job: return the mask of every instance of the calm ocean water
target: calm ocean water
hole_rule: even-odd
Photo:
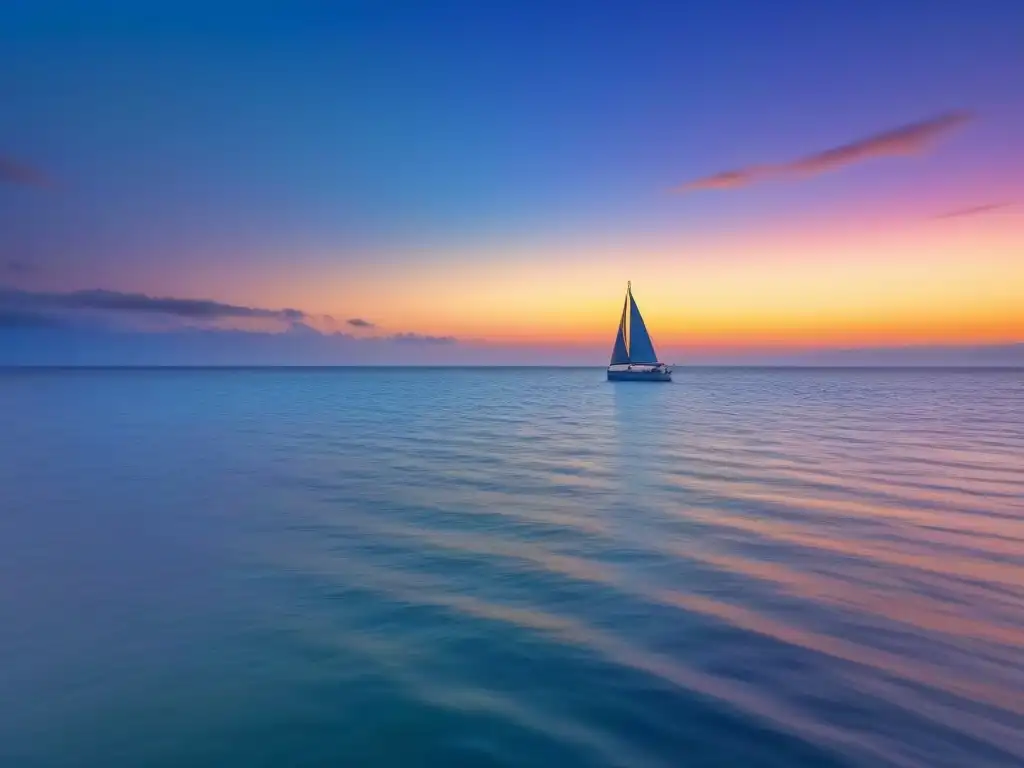
[[[1024,764],[1024,371],[681,370],[672,385],[608,384],[600,370],[366,370],[0,371],[0,766],[39,766],[559,766],[1019,766]]]

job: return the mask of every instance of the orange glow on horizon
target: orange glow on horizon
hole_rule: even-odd
[[[623,245],[560,244],[557,249],[493,249],[486,252],[422,253],[408,264],[363,265],[335,278],[318,272],[289,282],[284,291],[281,281],[259,285],[237,298],[262,306],[291,306],[335,316],[342,331],[346,317],[371,319],[382,332],[414,332],[503,345],[610,345],[628,278],[658,347],[719,348],[792,348],[894,346],[921,344],[965,345],[1024,341],[1024,215],[1010,213],[946,221],[921,221],[909,226],[838,227],[726,237],[699,243],[647,243],[635,251]]]

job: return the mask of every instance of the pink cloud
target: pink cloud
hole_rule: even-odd
[[[32,167],[19,163],[7,157],[0,155],[0,180],[10,183],[47,188],[52,186],[52,181],[41,171]]]
[[[954,111],[926,120],[906,125],[780,164],[752,166],[718,173],[687,182],[672,190],[677,193],[714,189],[727,189],[745,186],[761,181],[791,176],[813,176],[877,157],[912,156],[928,151],[941,139],[973,117],[970,112]]]
[[[977,215],[1008,207],[1012,204],[1008,202],[1002,202],[998,203],[991,203],[962,208],[949,211],[933,216],[934,219],[947,219],[964,217]]]

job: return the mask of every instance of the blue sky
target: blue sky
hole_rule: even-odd
[[[1019,76],[1024,70],[1024,4],[1017,2],[936,3],[723,1],[715,3],[401,2],[217,3],[35,2],[8,3],[0,36],[0,155],[39,170],[54,182],[48,190],[0,184],[0,286],[45,291],[103,289],[276,307],[296,305],[311,313],[379,311],[395,332],[436,332],[419,314],[402,312],[402,278],[375,272],[384,263],[457,276],[469,262],[502,268],[528,250],[562,260],[567,249],[677,247],[683,262],[710,258],[688,244],[738,236],[755,245],[763,233],[812,227],[848,216],[879,216],[899,207],[909,218],[932,215],[948,208],[1002,201],[1024,173],[1024,117]],[[809,181],[679,198],[666,192],[676,184],[731,168],[798,157],[953,109],[970,109],[980,116],[971,129],[950,139],[938,163],[870,162]],[[453,333],[485,335],[508,320],[483,318],[452,325]],[[337,305],[308,286],[338,283]]]

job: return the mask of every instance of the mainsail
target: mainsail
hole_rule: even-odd
[[[626,297],[622,315],[611,358],[611,365],[631,364],[654,364],[658,362],[655,350],[641,314],[631,292],[631,285],[628,284]]]
[[[628,292],[631,306],[630,312],[629,357],[631,363],[648,364],[654,364],[658,362],[657,356],[651,339],[637,305],[629,288]]]

